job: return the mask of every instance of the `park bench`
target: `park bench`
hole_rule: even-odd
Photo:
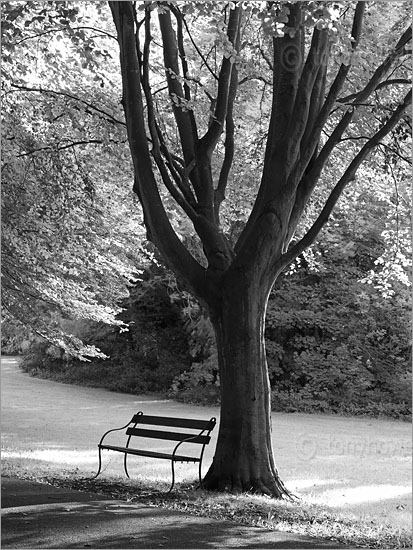
[[[188,462],[199,463],[199,479],[202,488],[201,468],[203,456],[206,445],[210,442],[210,434],[216,423],[215,416],[208,420],[202,420],[145,415],[140,411],[124,426],[107,431],[102,437],[98,445],[99,451],[99,465],[98,472],[92,479],[96,478],[100,474],[102,465],[101,454],[102,450],[109,450],[124,453],[124,467],[126,475],[129,479],[127,467],[127,456],[132,455],[160,459],[170,460],[172,469],[172,483],[169,489],[168,493],[172,491],[175,481],[175,462]],[[136,444],[138,438],[146,438],[169,441],[178,442],[170,452],[149,451],[142,443]],[[127,441],[125,446],[120,446],[108,444],[104,441],[109,433],[126,430]],[[182,455],[180,447],[184,444],[199,444],[199,452],[193,454],[197,456]],[[155,427],[164,429],[149,429],[140,427],[141,425]],[[177,431],[176,428],[187,430],[185,431]]]

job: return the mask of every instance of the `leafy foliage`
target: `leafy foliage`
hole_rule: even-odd
[[[90,319],[119,326],[125,326],[116,316],[120,311],[119,302],[128,295],[128,286],[136,277],[142,232],[140,214],[130,188],[132,174],[126,170],[127,156],[120,105],[116,105],[112,86],[105,88],[109,82],[116,85],[108,68],[96,87],[96,68],[98,59],[108,59],[107,48],[99,49],[97,42],[112,40],[103,29],[97,36],[83,7],[63,3],[7,2],[2,5],[3,43],[3,111],[2,132],[3,154],[2,177],[2,238],[3,308],[7,314],[30,326],[32,330],[69,353],[82,357],[105,356],[94,346],[84,346],[80,340],[62,329],[62,318]],[[62,62],[71,72],[70,90],[61,70]],[[101,11],[97,3],[93,9]]]
[[[184,321],[181,307],[170,299],[170,288],[166,283],[165,269],[152,262],[151,267],[144,271],[139,284],[133,286],[128,298],[122,302],[124,310],[120,317],[123,322],[128,324],[130,330],[121,332],[116,328],[103,323],[94,323],[90,321],[65,321],[64,326],[65,331],[77,335],[84,343],[96,346],[109,357],[105,360],[95,359],[90,363],[86,364],[67,354],[57,347],[44,343],[38,343],[30,349],[23,362],[23,369],[34,375],[76,384],[107,388],[112,390],[133,393],[168,391],[173,379],[189,367],[190,361]]]

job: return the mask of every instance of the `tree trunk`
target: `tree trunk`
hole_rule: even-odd
[[[264,293],[258,284],[244,284],[240,289],[239,272],[237,279],[226,281],[219,310],[211,313],[211,320],[214,327],[217,342],[220,372],[221,394],[221,419],[216,450],[213,462],[203,482],[206,489],[234,492],[250,491],[263,493],[279,498],[291,496],[280,480],[274,461],[271,437],[271,398],[264,339],[265,319],[268,292]]]

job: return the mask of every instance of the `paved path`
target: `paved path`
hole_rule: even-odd
[[[151,507],[137,503],[132,504],[119,500],[109,500],[92,494],[60,489],[32,482],[2,478],[2,499],[5,492],[2,514],[2,548],[18,549],[29,548],[67,549],[72,548],[119,548],[123,549],[188,548],[204,549],[247,548],[273,549],[278,548],[328,549],[342,547],[331,542],[298,535],[239,525],[229,521],[219,521],[203,517],[199,517],[161,508]]]

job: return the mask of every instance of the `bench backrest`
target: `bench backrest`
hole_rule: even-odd
[[[209,420],[202,420],[179,418],[144,415],[141,411],[132,417],[131,423],[135,426],[127,428],[126,432],[128,436],[138,436],[142,437],[160,439],[178,441],[182,441],[189,440],[190,443],[207,444],[210,440],[210,433],[215,426],[217,418],[213,417]],[[155,429],[151,429],[136,427],[137,424],[166,427],[190,429],[199,431],[199,433],[187,433]]]

